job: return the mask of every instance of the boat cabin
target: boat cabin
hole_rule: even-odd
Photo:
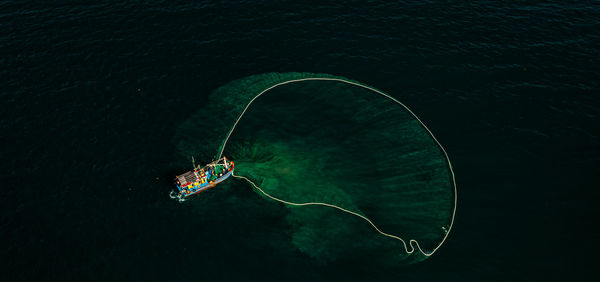
[[[179,185],[183,187],[198,181],[199,179],[199,177],[193,172],[189,171],[185,173],[177,176],[177,181],[179,184]]]

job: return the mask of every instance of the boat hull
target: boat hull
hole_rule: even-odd
[[[207,190],[213,187],[230,177],[234,170],[233,168],[232,170],[228,172],[211,183],[207,182],[202,184],[199,184],[188,189],[188,190],[192,191],[189,193],[185,193],[183,188],[177,184],[177,188],[179,189],[179,194],[185,198],[186,198],[199,193]]]

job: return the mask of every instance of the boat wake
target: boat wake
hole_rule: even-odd
[[[171,199],[175,199],[179,202],[183,202],[187,200],[181,193],[176,193],[176,192],[172,190],[169,194],[169,196]]]

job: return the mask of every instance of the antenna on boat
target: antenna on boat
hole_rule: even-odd
[[[192,157],[192,161],[194,170],[196,169],[194,158],[192,155],[191,159]]]

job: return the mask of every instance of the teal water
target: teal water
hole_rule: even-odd
[[[1,269],[5,281],[58,281],[107,280],[184,281],[209,280],[232,281],[330,280],[365,281],[481,281],[580,280],[592,278],[598,232],[594,229],[600,156],[598,92],[600,7],[595,2],[525,3],[480,2],[451,4],[434,1],[414,3],[360,2],[352,5],[255,2],[172,3],[168,2],[34,3],[3,1],[0,5],[0,202]],[[406,104],[423,120],[447,150],[456,173],[459,198],[456,221],[447,241],[430,258],[414,263],[386,264],[380,260],[399,246],[378,239],[372,229],[359,219],[317,208],[307,213],[264,199],[246,183],[233,179],[181,205],[168,198],[173,176],[190,168],[189,154],[205,163],[215,156],[223,138],[211,133],[229,121],[181,131],[196,115],[228,115],[227,111],[202,112],[212,93],[231,82],[257,74],[277,72],[325,73],[345,77],[376,87]],[[354,190],[345,192],[365,215],[376,209],[358,201]],[[247,134],[248,145],[280,146]],[[436,232],[409,228],[411,238]],[[330,222],[340,222],[330,234],[310,231],[330,228]],[[288,160],[300,156],[288,148],[278,148],[289,153]],[[230,155],[244,153],[232,144]],[[305,215],[318,215],[323,221],[313,221]],[[385,144],[367,146],[372,153]],[[381,216],[384,228],[395,229]],[[352,124],[344,122],[342,130],[350,130]],[[371,244],[354,244],[364,238]],[[320,147],[310,157],[323,154]],[[330,239],[348,235],[343,241]]]

